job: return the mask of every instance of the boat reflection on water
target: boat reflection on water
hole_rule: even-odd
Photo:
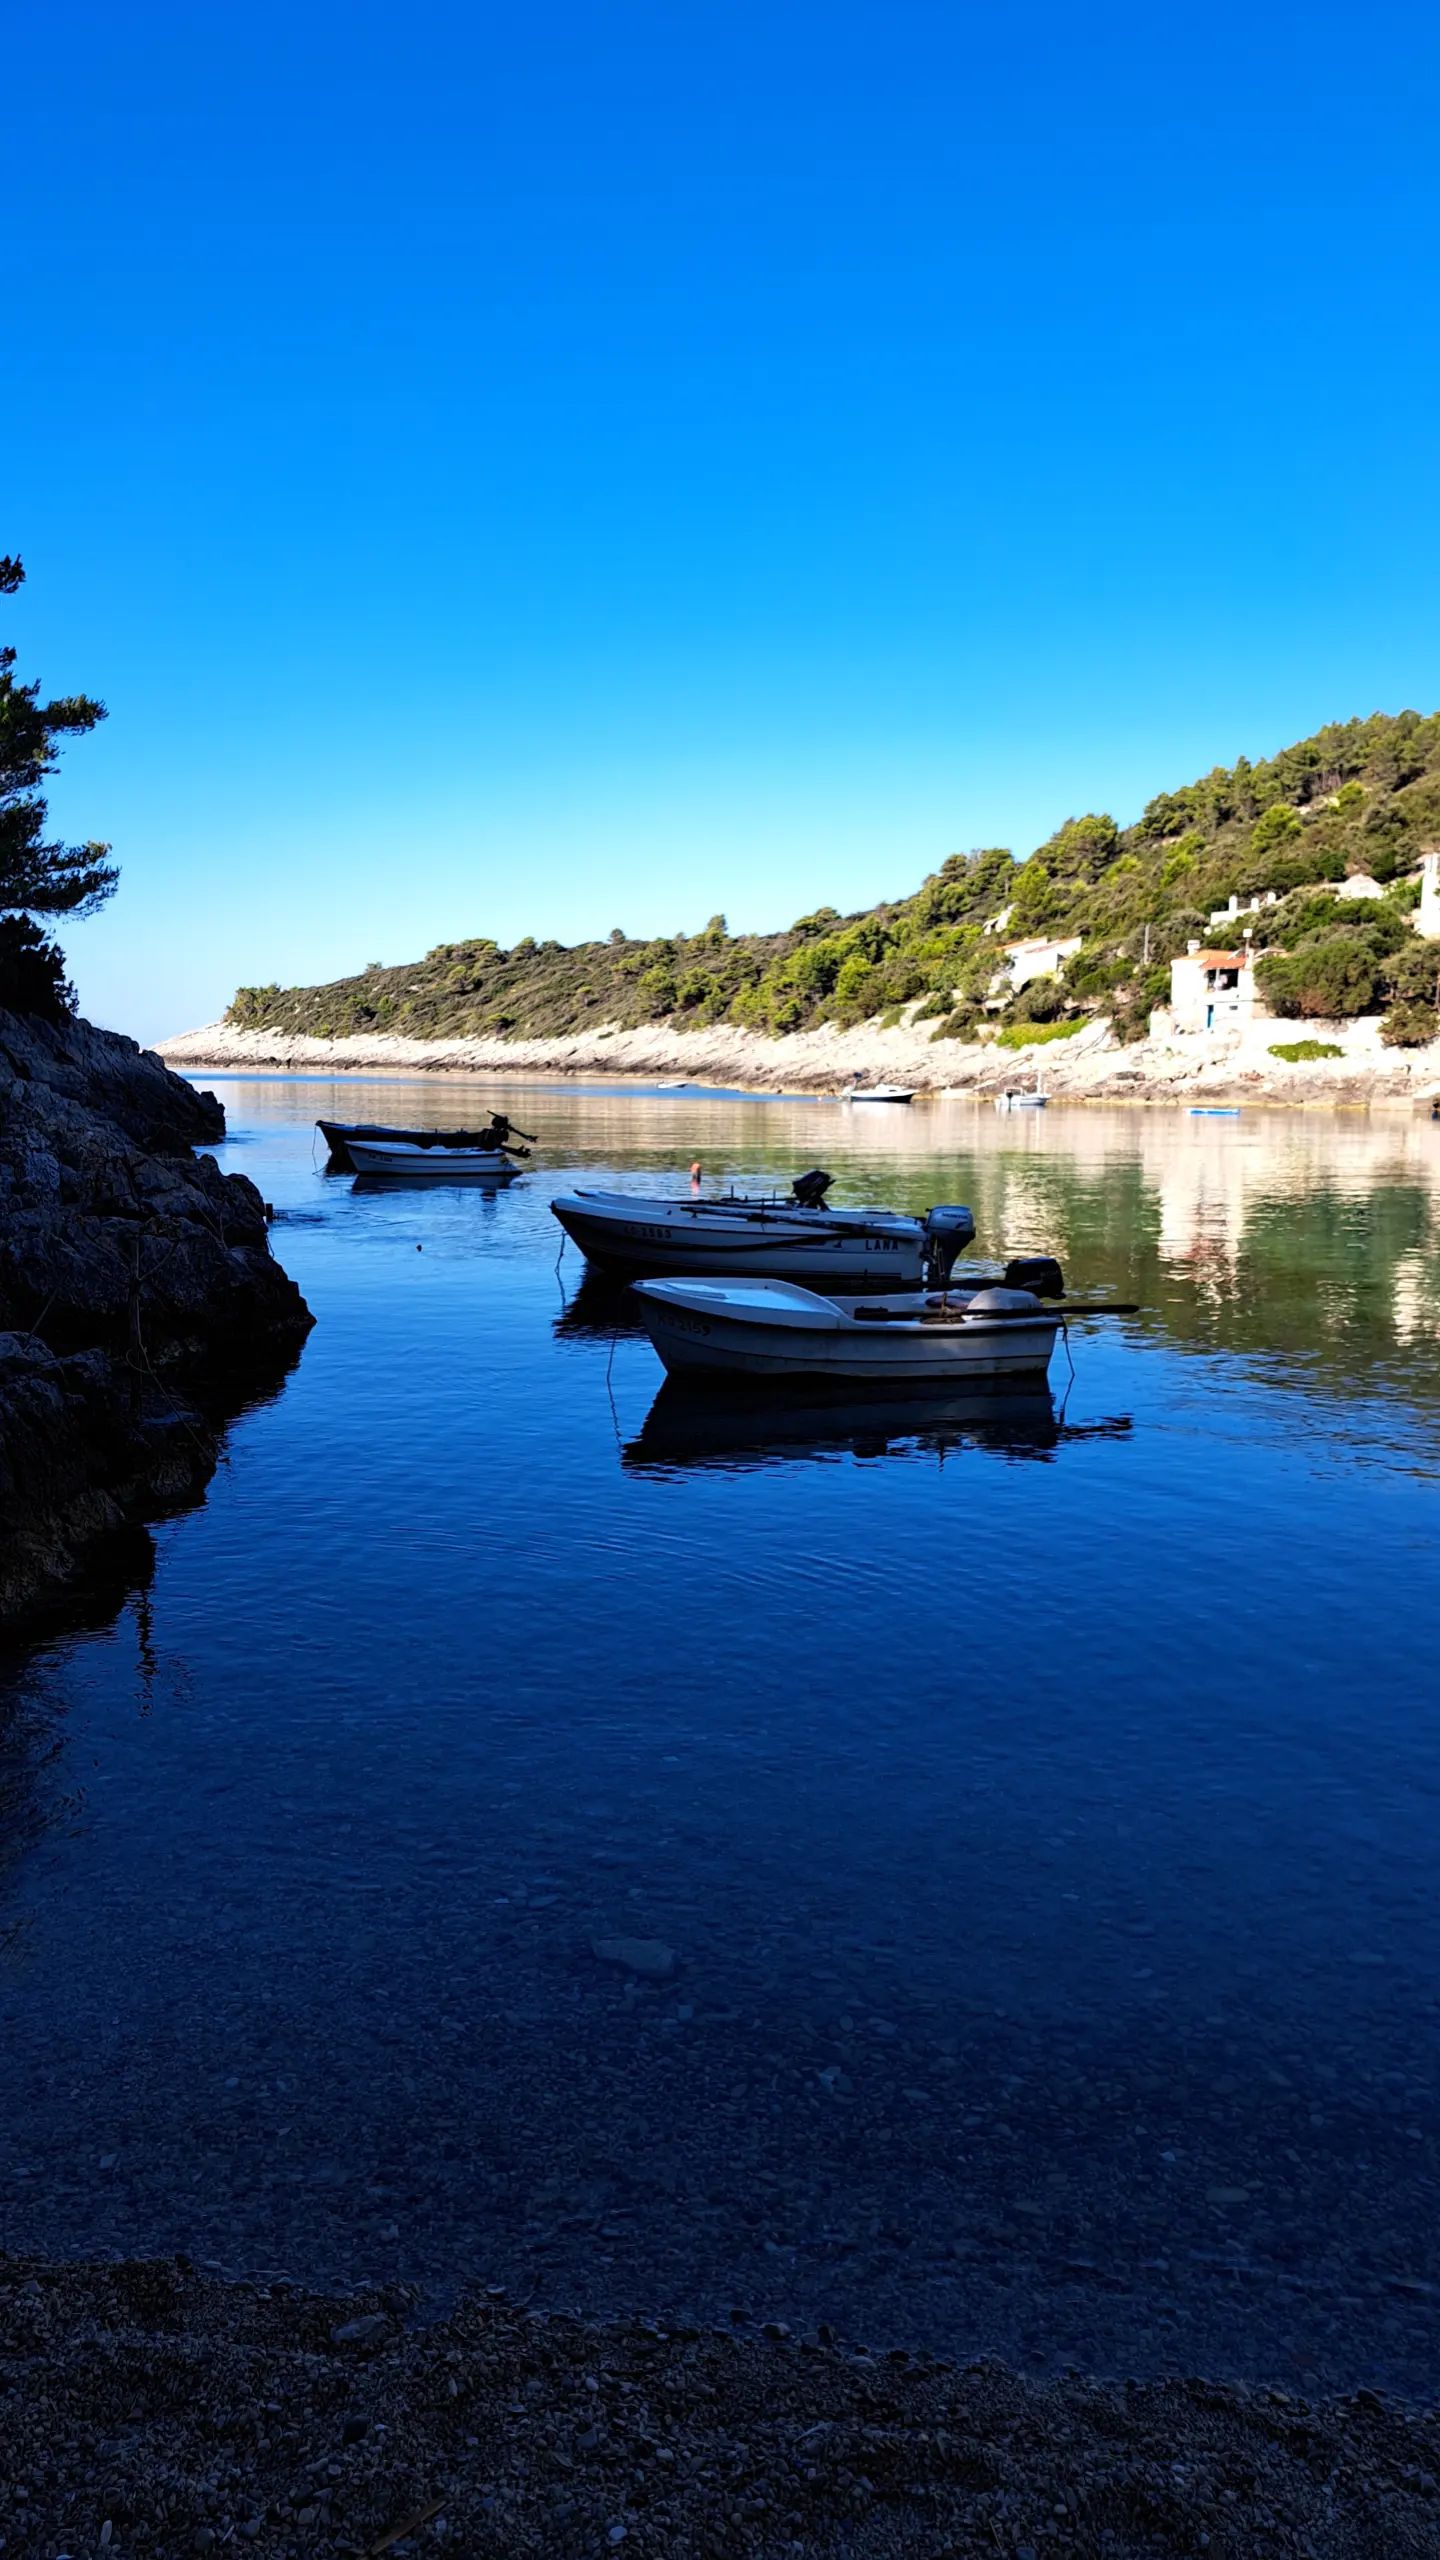
[[[436,1171],[413,1171],[406,1167],[349,1174],[347,1168],[328,1166],[323,1170],[349,1180],[354,1195],[389,1195],[408,1191],[463,1190],[480,1194],[493,1202],[505,1192],[515,1176],[483,1171],[446,1168]]]
[[[553,1323],[556,1339],[607,1340],[645,1336],[638,1303],[625,1278],[588,1268]]]
[[[694,1466],[738,1470],[816,1459],[946,1456],[974,1448],[1008,1459],[1049,1461],[1064,1442],[1129,1436],[1132,1426],[1129,1416],[1072,1425],[1043,1383],[967,1387],[939,1393],[876,1395],[828,1393],[809,1379],[787,1391],[772,1382],[748,1389],[732,1378],[719,1385],[668,1379],[660,1388],[638,1435],[621,1449],[625,1469],[641,1474]]]

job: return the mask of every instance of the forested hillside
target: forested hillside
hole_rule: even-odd
[[[608,1023],[706,1026],[723,1020],[778,1034],[826,1021],[846,1025],[915,1005],[941,1039],[995,1027],[1002,1038],[1057,1037],[1098,1011],[1110,1015],[1123,1038],[1142,1035],[1152,1006],[1168,994],[1168,962],[1228,899],[1278,890],[1282,900],[1252,916],[1263,986],[1278,1012],[1318,1016],[1388,1009],[1389,1036],[1406,1043],[1436,1036],[1435,946],[1420,943],[1410,926],[1421,854],[1440,845],[1440,716],[1405,712],[1332,725],[1263,763],[1240,762],[1154,799],[1130,827],[1097,812],[1069,819],[1022,862],[1003,847],[953,854],[911,895],[847,917],[822,906],[779,933],[733,936],[718,914],[696,933],[565,946],[525,939],[508,950],[481,936],[439,945],[422,959],[307,989],[241,988],[226,1017],[236,1025],[328,1037],[389,1032],[415,1037],[560,1035]],[[1000,1002],[1004,942],[1039,934],[1083,938],[1059,975],[1041,978]],[[1342,903],[1325,886],[1362,872],[1387,886],[1384,898]]]

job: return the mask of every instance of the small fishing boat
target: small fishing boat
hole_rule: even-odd
[[[747,1277],[787,1277],[842,1289],[919,1288],[928,1277],[943,1285],[958,1255],[975,1236],[974,1215],[962,1205],[932,1207],[923,1220],[883,1210],[833,1208],[824,1203],[832,1178],[818,1169],[797,1179],[789,1196],[719,1195],[663,1198],[585,1190],[558,1196],[550,1203],[554,1217],[591,1262],[636,1275],[728,1272]]]
[[[1240,1116],[1240,1106],[1189,1106],[1188,1116],[1197,1117],[1235,1119]]]
[[[449,1180],[479,1176],[495,1181],[509,1181],[519,1177],[522,1169],[503,1149],[450,1145],[441,1146],[405,1140],[351,1138],[348,1143],[349,1166],[360,1176],[402,1175],[409,1179],[420,1177]]]
[[[870,1086],[853,1086],[841,1092],[840,1099],[848,1103],[868,1103],[909,1104],[914,1099],[914,1090],[895,1086],[874,1085]]]
[[[1034,1072],[1033,1084],[1029,1087],[1008,1088],[996,1095],[994,1106],[998,1113],[1006,1113],[1044,1110],[1048,1099],[1044,1091],[1041,1072],[1037,1065]]]
[[[648,1279],[633,1284],[645,1327],[670,1374],[707,1371],[756,1377],[841,1379],[886,1388],[1044,1374],[1065,1312],[1030,1291],[992,1285],[970,1292],[936,1293],[892,1300],[824,1296],[784,1280]]]
[[[328,1145],[330,1167],[339,1170],[377,1170],[375,1166],[360,1167],[355,1158],[355,1146],[401,1146],[428,1154],[438,1149],[458,1155],[501,1154],[513,1139],[525,1139],[530,1135],[516,1128],[504,1114],[496,1113],[481,1130],[405,1128],[381,1124],[346,1124],[320,1119],[315,1123]]]

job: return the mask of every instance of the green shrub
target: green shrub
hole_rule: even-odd
[[[998,1033],[998,1044],[1011,1050],[1070,1037],[1086,1028],[1089,1017],[1078,1016],[1065,1021],[1045,1023],[1007,1022]]]
[[[1160,868],[1161,886],[1169,890],[1195,868],[1197,861],[1203,857],[1206,849],[1204,835],[1198,830],[1190,830],[1168,847]]]
[[[1091,953],[1076,953],[1065,966],[1065,989],[1071,999],[1085,1001],[1106,996],[1116,987],[1127,982],[1132,974],[1132,966],[1128,961],[1112,959],[1101,949]],[[1168,993],[1168,970],[1164,975]]]
[[[1006,1021],[1018,1023],[1049,1023],[1060,1019],[1065,1012],[1067,999],[1065,990],[1056,975],[1046,974],[1033,978],[1014,995],[1007,1009]]]
[[[1388,974],[1389,984],[1393,996],[1419,999],[1433,1009],[1440,1005],[1440,946],[1432,941],[1419,939],[1412,931],[1406,938],[1405,945],[1391,957]]]
[[[973,1040],[978,1036],[987,1019],[979,1005],[963,1003],[942,1016],[931,1035],[932,1042],[944,1039]]]
[[[1037,852],[1017,871],[1011,902],[1010,934],[1018,939],[1045,923],[1056,911],[1056,901],[1048,868]]]
[[[1269,1045],[1269,1054],[1288,1063],[1341,1057],[1345,1053],[1339,1045],[1311,1038]]]
[[[1249,848],[1253,857],[1265,857],[1301,833],[1301,821],[1292,807],[1282,801],[1267,808],[1251,830]]]
[[[1354,1018],[1374,1008],[1378,981],[1378,960],[1368,940],[1346,929],[1311,939],[1292,951],[1267,952],[1256,962],[1256,982],[1267,1002],[1283,1017]]]
[[[261,1028],[270,1024],[282,1002],[283,992],[278,983],[273,982],[264,986],[238,988],[224,1018],[229,1023],[240,1028]]]
[[[1077,819],[1069,819],[1040,850],[1051,878],[1077,877],[1093,882],[1121,851],[1121,833],[1112,815],[1092,813]]]
[[[837,973],[833,989],[832,1008],[835,1018],[842,1023],[853,1023],[865,1019],[877,1009],[879,973],[861,952],[854,951],[844,960]]]
[[[1386,1045],[1400,1047],[1417,1047],[1427,1045],[1440,1036],[1440,1016],[1433,1005],[1417,998],[1403,998],[1393,1005],[1382,1021],[1381,1036]]]

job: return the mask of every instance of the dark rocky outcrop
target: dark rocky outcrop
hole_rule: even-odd
[[[31,1621],[113,1561],[113,1548],[140,1524],[197,1498],[213,1470],[225,1421],[255,1394],[273,1387],[293,1359],[312,1321],[297,1288],[271,1256],[264,1205],[253,1185],[191,1149],[224,1136],[224,1111],[127,1039],[75,1020],[59,1025],[0,1011],[0,1627]]]

